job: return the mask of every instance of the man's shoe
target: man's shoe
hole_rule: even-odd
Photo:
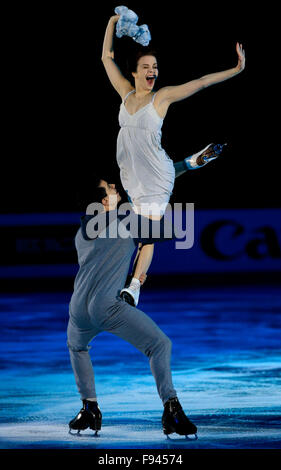
[[[177,397],[175,397],[168,400],[164,405],[164,411],[162,416],[162,420],[163,432],[167,435],[172,433],[176,433],[180,435],[194,435],[197,439],[197,428],[188,418],[185,414],[183,410]]]
[[[72,419],[69,423],[69,430],[77,430],[77,434],[79,434],[81,430],[85,430],[85,429],[89,428],[93,430],[97,433],[101,428],[102,419],[102,415],[97,403],[97,402],[84,399],[83,402],[83,407],[76,416],[76,417]]]

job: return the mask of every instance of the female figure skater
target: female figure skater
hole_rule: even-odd
[[[155,219],[160,219],[164,213],[173,189],[175,176],[175,171],[173,163],[161,145],[161,130],[164,119],[171,104],[185,99],[208,86],[222,82],[239,74],[245,67],[245,54],[241,44],[235,44],[239,62],[235,67],[221,72],[213,73],[177,86],[171,86],[163,87],[155,93],[153,91],[155,80],[158,76],[157,58],[146,50],[137,57],[136,69],[132,72],[135,82],[135,87],[125,78],[114,61],[113,42],[114,28],[120,16],[115,15],[110,18],[107,26],[104,39],[102,55],[102,61],[109,79],[111,83],[122,99],[119,116],[120,130],[117,141],[117,160],[120,170],[120,178],[123,186],[127,193],[135,211],[140,214]],[[140,285],[139,278],[141,274],[147,272],[153,256],[153,245],[145,245],[139,250],[134,267],[133,278],[128,288],[123,290],[132,296],[133,304],[137,305]],[[200,154],[204,152],[211,146],[207,146]]]

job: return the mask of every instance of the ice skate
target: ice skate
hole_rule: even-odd
[[[129,288],[126,288],[122,289],[120,296],[128,303],[133,306],[137,306],[139,298],[139,290],[137,291],[133,291],[133,290]]]
[[[85,430],[89,428],[95,431],[95,435],[98,436],[98,432],[101,428],[102,419],[102,415],[97,403],[97,402],[93,401],[83,400],[83,408],[79,412],[76,417],[69,422],[69,434],[74,434],[70,431],[74,430],[77,431],[77,435],[79,435],[81,430]]]
[[[224,143],[226,144],[210,144],[201,151],[189,157],[185,158],[185,163],[189,171],[190,170],[194,170],[206,165],[206,164],[219,157],[219,155],[222,153],[223,147],[228,144]]]
[[[187,439],[189,435],[194,435],[197,440],[197,428],[188,418],[185,414],[177,398],[177,397],[169,399],[165,404],[162,419],[163,431],[167,438],[169,434],[176,433],[180,435],[185,435]]]
[[[122,298],[128,303],[133,306],[137,306],[139,300],[140,290],[140,281],[137,279],[133,278],[129,286],[121,290],[120,297]]]

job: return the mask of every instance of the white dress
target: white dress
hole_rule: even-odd
[[[132,115],[126,110],[125,103],[130,94],[136,92],[133,89],[125,98],[120,107],[119,118],[120,129],[117,141],[117,160],[120,170],[120,178],[123,186],[126,191],[133,206],[134,211],[143,215],[163,215],[168,203],[174,187],[175,173],[173,162],[162,147],[161,143],[163,119],[158,114],[153,104],[155,96],[155,93],[150,103],[140,109]]]

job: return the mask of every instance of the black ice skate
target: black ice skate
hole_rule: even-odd
[[[186,435],[186,439],[188,435],[194,435],[197,440],[197,427],[188,419],[183,410],[177,398],[177,397],[169,399],[164,406],[164,411],[162,417],[163,432],[168,436],[169,434],[176,433],[180,435]]]
[[[77,434],[79,434],[81,430],[85,430],[85,429],[89,428],[95,431],[95,435],[97,436],[98,431],[101,429],[102,415],[97,403],[93,401],[83,400],[83,408],[79,412],[76,417],[69,422],[69,433],[72,434],[70,430],[77,430]]]

